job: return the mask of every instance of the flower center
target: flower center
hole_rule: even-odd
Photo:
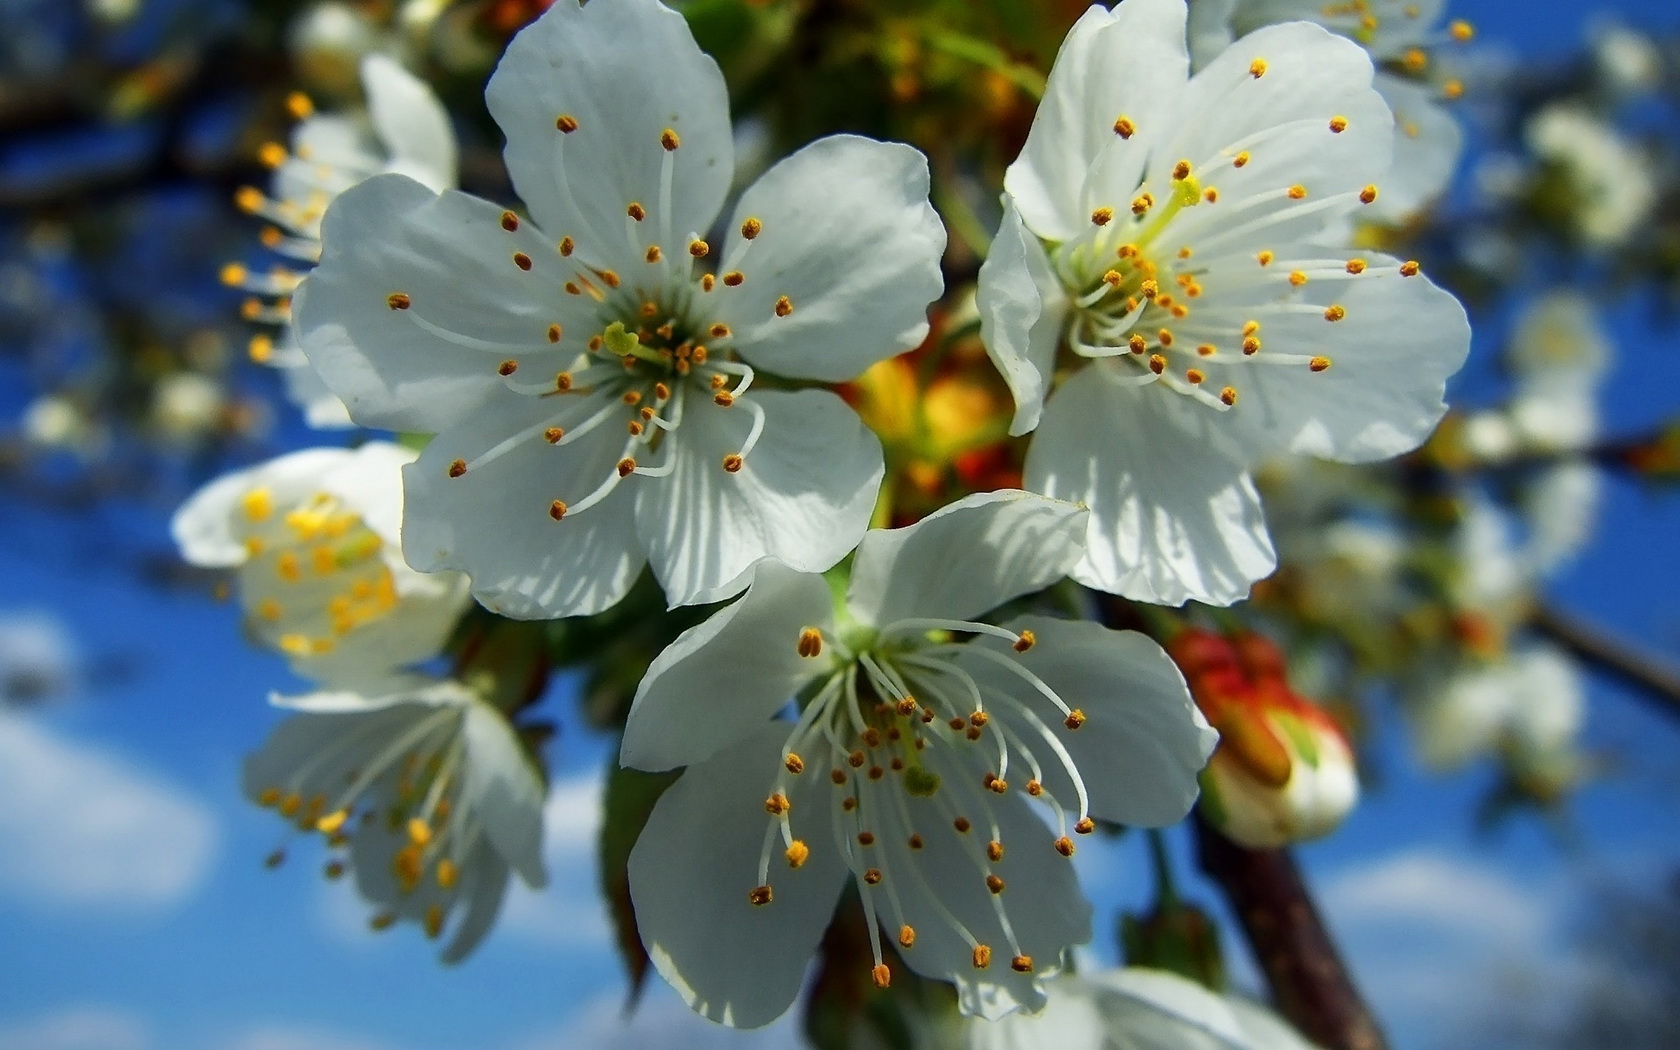
[[[1054,847],[1065,858],[1075,852],[1067,825],[1080,834],[1093,830],[1084,781],[1062,742],[1034,706],[972,674],[956,658],[961,654],[1023,681],[1064,719],[1061,732],[1075,732],[1086,719],[1016,659],[992,649],[953,641],[955,633],[993,635],[1010,641],[1017,654],[1032,648],[1034,637],[977,622],[906,618],[880,630],[869,649],[853,652],[834,638],[834,669],[815,691],[783,746],[783,763],[765,807],[769,817],[750,901],[763,906],[773,899],[769,870],[778,841],[789,867],[801,868],[815,849],[835,848],[853,874],[868,916],[876,982],[884,986],[891,976],[882,959],[879,926],[897,930],[900,949],[913,950],[917,932],[906,919],[905,899],[925,905],[968,946],[975,969],[988,968],[994,947],[945,903],[950,897],[913,858],[928,846],[927,836],[952,835],[965,870],[939,871],[940,878],[972,879],[985,889],[987,927],[1002,931],[1014,970],[1032,972],[1034,960],[1022,951],[1005,907],[1005,884],[997,869],[1006,848],[1001,797],[1009,791],[1012,771],[1025,773],[1024,791],[1050,809],[1058,829]],[[792,797],[835,807],[833,844],[799,839]],[[800,633],[799,653],[820,656],[825,635],[813,627]],[[1059,801],[1046,784],[1048,773],[1073,796]],[[810,779],[824,775],[807,767],[828,764],[828,791]]]

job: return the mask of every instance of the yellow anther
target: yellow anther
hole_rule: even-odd
[[[1308,282],[1308,275],[1304,272],[1300,270],[1290,271],[1288,277],[1288,281],[1292,286],[1299,287]]]
[[[766,812],[778,816],[785,814],[791,809],[791,801],[780,792],[776,792],[767,798],[764,804]]]
[[[1307,190],[1302,184],[1293,184],[1287,191],[1287,196],[1293,200],[1299,200],[1304,199],[1307,195]]]
[[[891,978],[891,972],[889,966],[884,963],[874,965],[871,971],[872,982],[879,989],[885,989],[889,987]]]
[[[564,501],[556,499],[551,502],[548,513],[553,520],[558,521],[563,519],[567,511],[567,506]]]
[[[992,955],[991,949],[985,945],[976,945],[973,949],[971,955],[972,966],[976,969],[985,969],[989,967]]]
[[[1464,86],[1461,80],[1453,79],[1444,83],[1442,87],[1442,93],[1443,97],[1449,100],[1455,100],[1461,98],[1464,93]]]
[[[1343,320],[1346,315],[1346,311],[1344,307],[1338,304],[1332,304],[1324,310],[1324,317],[1326,321],[1335,322]]]
[[[1216,345],[1204,343],[1196,346],[1196,351],[1199,356],[1206,357],[1216,356],[1217,350]]]
[[[986,850],[989,860],[994,863],[1000,862],[1004,854],[1004,848],[1000,841],[993,840],[988,843]]]
[[[1222,403],[1228,406],[1234,406],[1238,400],[1238,391],[1233,387],[1229,386],[1225,386],[1221,391],[1219,396]]]
[[[1145,299],[1154,300],[1160,295],[1158,281],[1151,278],[1143,281],[1140,286],[1140,293]]]
[[[265,203],[265,199],[262,192],[253,187],[246,186],[237,190],[234,196],[234,202],[239,209],[247,213],[254,213],[262,209]]]
[[[269,807],[273,806],[279,802],[282,796],[280,789],[276,787],[270,787],[263,790],[258,797],[258,804],[263,807]]]
[[[1449,24],[1449,33],[1454,41],[1461,42],[1469,42],[1474,36],[1474,26],[1466,20],[1456,20]]]
[[[662,249],[657,245],[650,245],[645,254],[645,261],[651,264],[662,261]]]
[[[796,753],[790,752],[785,756],[784,765],[790,774],[797,775],[803,772],[805,764],[802,758]]]
[[[729,473],[737,473],[744,467],[744,457],[738,453],[731,453],[722,458],[722,468]]]
[[[350,816],[347,810],[341,809],[321,817],[316,821],[316,830],[329,835],[337,833],[344,825]]]
[[[507,359],[500,363],[497,370],[500,375],[505,377],[514,374],[517,370],[519,366],[517,361],[513,359]]]
[[[249,276],[249,270],[240,263],[228,263],[222,267],[219,273],[219,278],[222,284],[231,287],[236,287],[245,283]]]
[[[762,906],[771,902],[773,895],[771,885],[762,885],[751,890],[748,898],[750,903],[756,906]]]
[[[1128,346],[1132,353],[1137,354],[1143,354],[1148,346],[1147,341],[1141,334],[1133,333],[1128,340]]]
[[[1031,649],[1036,643],[1036,634],[1030,629],[1024,629],[1019,632],[1016,640],[1013,644],[1013,649],[1018,653],[1024,653]]]
[[[708,330],[709,335],[715,339],[722,339],[731,336],[731,329],[726,323],[719,322],[711,325]]]
[[[285,103],[288,114],[296,121],[302,121],[313,115],[315,110],[311,99],[304,93],[295,91],[288,94]]]
[[[369,928],[375,932],[382,932],[391,928],[397,920],[397,916],[390,912],[381,912],[369,918]]]
[[[1346,272],[1353,275],[1358,275],[1363,273],[1367,268],[1367,264],[1365,260],[1359,259],[1351,259],[1346,264]]]
[[[1317,373],[1322,372],[1331,367],[1332,362],[1328,357],[1320,356],[1315,356],[1310,359],[1308,366],[1310,371]]]
[[[556,117],[555,123],[556,129],[565,134],[570,134],[579,129],[579,123],[571,114],[562,114]]]
[[[953,820],[953,827],[957,832],[966,834],[971,828],[971,823],[966,817],[958,816]]]
[[[1117,117],[1113,125],[1113,132],[1123,139],[1130,139],[1136,132],[1137,128],[1135,122],[1123,114]]]
[[[867,830],[863,830],[858,833],[856,837],[859,844],[866,847],[874,844],[875,840],[875,835],[871,832]]]
[[[916,935],[912,926],[906,924],[901,926],[898,935],[898,943],[903,948],[908,949],[914,946]]]
[[[619,287],[621,283],[621,278],[615,271],[608,269],[598,271],[598,274],[604,283],[610,288],[615,289]]]
[[[447,891],[453,888],[457,883],[459,874],[457,866],[452,860],[446,858],[439,861],[436,868],[436,880],[440,888]]]
[[[275,142],[266,142],[258,149],[258,159],[264,166],[273,169],[280,168],[290,157],[285,147]]]
[[[1263,250],[1257,254],[1256,258],[1260,266],[1268,266],[1275,260],[1275,254],[1269,250]]]
[[[529,255],[523,252],[514,252],[512,255],[513,262],[522,271],[530,271],[533,266],[533,260]]]
[[[1094,821],[1090,817],[1085,817],[1075,823],[1074,829],[1077,834],[1091,834],[1095,829]]]
[[[1033,961],[1030,955],[1017,955],[1012,958],[1011,963],[1011,968],[1017,972],[1024,973],[1030,973],[1033,969]]]
[[[637,222],[643,221],[646,217],[646,209],[638,202],[630,202],[627,207],[627,215],[633,220]]]
[[[1170,347],[1174,341],[1174,334],[1170,329],[1164,328],[1160,328],[1156,334],[1157,340],[1162,347]]]
[[[1098,227],[1105,226],[1112,221],[1114,214],[1113,209],[1105,206],[1093,210],[1091,214],[1091,222]]]
[[[1347,129],[1348,125],[1348,121],[1346,117],[1338,115],[1331,118],[1328,125],[1331,132],[1339,134]]]
[[[912,833],[908,838],[907,843],[908,847],[912,850],[920,850],[924,848],[924,842],[922,838],[919,834]]]
[[[1167,360],[1163,355],[1157,354],[1149,356],[1148,365],[1151,371],[1157,375],[1163,374],[1167,365]]]
[[[863,877],[865,883],[872,886],[878,884],[882,881],[883,875],[881,870],[877,868],[870,868],[865,870]]]
[[[1202,199],[1209,203],[1216,203],[1219,197],[1219,193],[1216,187],[1206,187],[1202,192]]]
[[[1133,199],[1130,207],[1134,215],[1140,216],[1146,213],[1154,204],[1154,200],[1151,194],[1144,193]]]
[[[458,478],[464,475],[467,471],[468,467],[465,460],[457,458],[450,463],[447,469],[447,475],[451,478]]]
[[[506,231],[513,232],[519,229],[520,223],[518,216],[513,212],[504,210],[500,218],[500,225]]]
[[[1371,204],[1378,198],[1378,189],[1376,185],[1372,184],[1368,184],[1359,192],[1359,200],[1364,204]]]
[[[291,551],[283,551],[278,557],[276,563],[276,572],[279,577],[287,582],[295,582],[301,578],[302,572],[299,560],[295,552]]]
[[[406,829],[409,840],[416,846],[424,847],[430,842],[433,834],[431,827],[423,818],[415,817],[407,822]]]
[[[249,490],[242,498],[242,508],[247,518],[253,522],[260,522],[265,520],[273,514],[273,499],[271,490],[266,487],[259,487]]]
[[[1414,260],[1410,260],[1403,263],[1399,268],[1400,275],[1408,277],[1415,276],[1420,272],[1420,264]]]
[[[1247,356],[1251,356],[1256,353],[1261,349],[1261,341],[1257,337],[1249,336],[1244,339],[1241,345],[1242,352]]]
[[[1075,845],[1072,840],[1065,836],[1055,839],[1054,846],[1058,853],[1065,857],[1071,857],[1075,851]]]
[[[1405,69],[1414,74],[1421,73],[1427,69],[1429,62],[1428,54],[1421,48],[1413,47],[1406,50],[1402,55],[1402,63]]]
[[[1241,151],[1235,155],[1232,161],[1232,166],[1236,168],[1241,168],[1246,166],[1251,160],[1251,154],[1247,151]]]
[[[427,938],[436,939],[441,935],[444,923],[444,914],[441,905],[434,903],[428,907],[424,919],[424,927]]]
[[[1077,730],[1085,724],[1086,717],[1081,709],[1076,708],[1071,710],[1064,720],[1064,724],[1068,730]]]
[[[804,627],[799,636],[797,646],[797,652],[802,657],[814,657],[820,654],[822,650],[822,636],[820,630],[814,627]]]
[[[1258,79],[1264,76],[1268,68],[1266,60],[1262,58],[1255,58],[1250,64],[1248,72],[1253,78]]]
[[[565,236],[557,243],[557,249],[562,257],[568,257],[572,255],[575,250],[575,241],[569,236]]]
[[[301,796],[294,791],[285,795],[279,803],[279,811],[282,816],[289,819],[297,815],[303,804]]]
[[[1191,164],[1188,160],[1182,159],[1176,163],[1172,173],[1172,178],[1177,181],[1181,181],[1188,178],[1191,173]]]
[[[660,138],[662,147],[668,152],[672,152],[679,148],[681,140],[677,132],[671,128],[667,128],[662,131]]]
[[[621,478],[628,476],[636,470],[638,465],[636,461],[633,457],[625,457],[617,462],[615,469]]]
[[[743,221],[740,230],[741,236],[749,241],[757,238],[763,230],[763,224],[757,217],[749,217]]]
[[[1205,373],[1198,369],[1191,368],[1186,371],[1186,380],[1193,385],[1199,385],[1205,381],[1206,377]]]

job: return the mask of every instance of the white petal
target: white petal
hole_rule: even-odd
[[[981,337],[989,355],[1009,387],[1017,408],[1009,432],[1017,437],[1037,427],[1052,374],[1057,343],[1068,306],[1067,297],[1052,270],[1041,241],[1024,227],[1012,199],[1006,197],[1003,222],[978,275],[977,303],[981,314]]]
[[[416,460],[420,454],[412,449],[388,441],[371,441],[347,453],[340,464],[319,476],[319,490],[338,498],[384,541],[391,544],[398,543],[402,503],[401,471],[403,466]]]
[[[288,364],[270,360],[280,371],[288,401],[303,411],[305,421],[312,429],[327,430],[341,430],[355,426],[343,401],[331,391],[300,351],[295,362]]]
[[[970,620],[1013,599],[1041,589],[1061,579],[1082,556],[1088,515],[1078,506],[1014,489],[972,494],[905,528],[871,531],[860,541],[847,596],[848,606],[861,622],[883,627],[901,618],[922,617]]]
[[[562,290],[571,273],[549,240],[527,222],[511,233],[502,227],[502,208],[452,190],[438,195],[402,175],[382,175],[362,182],[336,199],[323,224],[323,257],[294,300],[295,331],[308,359],[360,424],[393,430],[437,433],[477,410],[481,404],[507,391],[498,369],[504,360],[557,359],[547,331],[556,322],[580,339],[587,328],[596,328],[593,309]],[[527,272],[514,263],[514,252],[526,253],[533,265]],[[392,308],[390,295],[407,295],[407,308]]]
[[[1309,1042],[1271,1010],[1261,1004],[1238,995],[1227,995],[1223,1000],[1242,1031],[1247,1050],[1316,1050],[1315,1045]]]
[[[638,687],[623,735],[619,761],[627,767],[657,771],[697,763],[753,733],[791,700],[799,688],[828,666],[828,661],[802,657],[797,650],[803,628],[815,627],[832,635],[832,597],[822,576],[793,571],[770,560],[756,568],[751,587],[739,600],[682,634],[655,658]]]
[[[536,771],[506,718],[485,703],[475,702],[466,708],[461,731],[465,749],[462,793],[473,814],[482,823],[484,834],[500,856],[534,889],[547,882],[542,859],[542,823],[545,789]]]
[[[962,1013],[994,1020],[1017,1009],[1038,1010],[1046,1001],[1040,982],[1060,970],[1066,950],[1090,939],[1092,908],[1080,889],[1072,862],[1054,849],[1054,836],[1021,790],[997,796],[979,786],[980,771],[949,761],[945,749],[930,747],[922,754],[929,767],[943,778],[937,793],[929,798],[904,795],[908,825],[895,807],[879,807],[876,847],[883,850],[885,877],[893,880],[907,922],[916,930],[915,946],[901,953],[906,963],[924,976],[954,981]],[[970,943],[950,927],[940,910],[941,905],[980,943],[992,949],[991,965],[983,971],[974,968]],[[1000,861],[989,862],[983,853],[994,829],[1005,850]],[[1033,960],[1032,973],[1013,971],[1011,961],[1016,946]],[[953,828],[954,813],[971,820],[971,830],[961,834]],[[993,894],[984,880],[994,873],[1005,883],[1002,893]],[[1017,939],[1013,945],[997,914],[1001,906]],[[908,848],[912,833],[919,835],[924,848]]]
[[[1092,511],[1087,553],[1071,574],[1086,585],[1137,600],[1174,606],[1193,600],[1224,606],[1245,597],[1252,582],[1271,573],[1276,559],[1251,478],[1215,434],[1185,429],[1213,412],[1160,390],[1120,386],[1107,380],[1099,365],[1090,366],[1066,381],[1047,407],[1045,417],[1027,454],[1027,487],[1055,497],[1088,505]]]
[[[462,884],[456,894],[457,901],[465,900],[466,914],[457,920],[449,941],[440,955],[441,961],[448,964],[458,963],[473,951],[488,933],[497,919],[509,881],[508,867],[487,843],[481,840],[463,866]]]
[[[219,478],[200,489],[178,508],[171,522],[171,531],[185,561],[203,567],[227,567],[242,564],[249,555],[243,541],[249,526],[242,503],[245,496],[257,489],[267,489],[274,513],[282,513],[319,491],[320,477],[341,466],[352,454],[345,449],[305,449]]]
[[[1389,74],[1377,73],[1374,83],[1392,110],[1395,125],[1393,159],[1389,172],[1380,182],[1380,196],[1373,206],[1359,215],[1363,219],[1400,223],[1440,196],[1450,183],[1463,148],[1463,131],[1448,109],[1436,102],[1432,88]]]
[[[785,1012],[797,995],[808,963],[826,927],[848,873],[831,841],[826,779],[811,792],[791,796],[798,834],[810,846],[810,857],[799,869],[790,869],[774,844],[770,871],[771,903],[754,907],[747,896],[759,884],[757,866],[768,818],[763,805],[782,766],[782,747],[789,725],[767,724],[758,734],[690,769],[659,799],[630,856],[628,870],[638,929],[655,967],[693,1009],[710,1019],[741,1028],[764,1026]]]
[[[606,424],[572,444],[550,445],[541,434],[557,407],[551,401],[506,394],[500,406],[484,410],[482,416],[435,438],[418,461],[404,469],[405,501],[403,552],[410,564],[427,572],[455,568],[471,576],[474,596],[489,609],[512,618],[537,619],[597,613],[619,602],[646,562],[635,542],[633,493],[622,483],[600,503],[557,521],[550,515],[553,500],[576,504],[614,474],[623,444]],[[453,459],[469,461],[524,430],[525,440],[490,461],[474,465],[458,477],[449,477]],[[571,411],[586,413],[594,403],[581,399]]]
[[[691,232],[709,229],[733,177],[733,150],[726,85],[714,61],[698,49],[682,16],[654,0],[623,0],[580,7],[575,0],[559,0],[512,40],[487,88],[485,101],[507,140],[504,156],[516,189],[539,224],[556,237],[573,236],[581,256],[602,265],[641,255],[647,244],[660,243],[676,258]],[[631,201],[642,204],[647,214],[645,244],[626,244],[625,215]],[[672,163],[669,214],[662,213],[662,168]],[[668,154],[660,139],[667,128],[680,136],[680,147]],[[556,129],[557,118],[569,115],[578,125],[569,135]]]
[[[407,175],[436,191],[455,187],[457,160],[455,138],[447,112],[426,84],[388,56],[375,53],[362,58],[361,74],[373,126],[390,154],[385,170]]]
[[[1061,977],[1044,983],[1047,1000],[1043,1010],[1036,1014],[1014,1013],[994,1021],[972,1020],[964,1028],[963,1050],[1035,1050],[1051,1046],[1059,1050],[1110,1050],[1104,1018],[1096,1003],[1077,978]]]
[[[1113,126],[1125,114],[1139,130],[1122,144],[1133,148],[1130,163],[1133,171],[1141,171],[1152,139],[1166,130],[1165,119],[1187,78],[1185,5],[1179,0],[1129,0],[1112,11],[1093,5],[1075,24],[1059,50],[1044,95],[1019,159],[1006,171],[1004,187],[1015,202],[1027,227],[1043,239],[1059,241],[1071,238],[1089,226],[1090,212],[1082,196],[1087,169],[1117,136]],[[1123,164],[1110,169],[1119,179]]]
[[[1062,728],[1063,714],[1029,683],[972,657],[957,657],[976,677],[1013,696],[1053,730],[1082,774],[1094,816],[1131,826],[1159,827],[1174,823],[1186,814],[1198,795],[1197,778],[1218,739],[1191,699],[1182,674],[1158,644],[1138,632],[1110,630],[1097,623],[1028,616],[1009,622],[1009,630],[1033,630],[1038,643],[1018,657],[1000,639],[984,638],[971,642],[1010,657],[1049,686],[1068,706],[1083,711],[1087,721],[1076,731]],[[1063,805],[1071,806],[1078,800],[1061,769],[1046,767],[1044,784]],[[1034,741],[1030,731],[1022,730],[1023,740]]]
[[[1190,980],[1165,971],[1130,966],[1122,970],[1100,973],[1089,979],[1100,1009],[1106,1015],[1110,1033],[1128,1050],[1250,1050],[1244,1032],[1223,998]]]
[[[844,134],[817,140],[775,165],[746,190],[737,206],[723,252],[711,265],[721,274],[736,269],[746,278],[739,286],[718,285],[706,305],[733,330],[737,348],[754,365],[785,376],[836,382],[852,379],[879,360],[913,348],[925,338],[927,306],[943,292],[941,261],[947,236],[929,201],[929,175],[925,156],[911,147]],[[743,239],[740,226],[750,218],[759,220],[762,229],[750,243]],[[778,317],[778,302],[785,296],[792,311]]]
[[[1224,230],[1267,213],[1286,213],[1302,207],[1313,214],[1305,229],[1321,228],[1325,219],[1359,207],[1352,199],[1340,212],[1317,212],[1316,202],[1328,196],[1359,191],[1388,172],[1392,150],[1392,119],[1388,106],[1373,88],[1370,57],[1355,44],[1305,22],[1263,28],[1237,41],[1191,80],[1175,115],[1176,134],[1158,139],[1150,162],[1154,186],[1167,186],[1175,163],[1186,160],[1203,186],[1217,188],[1220,200],[1184,209],[1159,236],[1163,244],[1194,246],[1198,255],[1206,254],[1199,237],[1219,238]],[[1102,203],[1117,206],[1130,199],[1131,187],[1121,183]],[[1300,205],[1281,192],[1298,183],[1308,191]],[[1256,58],[1266,63],[1263,75],[1255,78],[1249,70]],[[1251,155],[1240,169],[1231,162],[1244,150]],[[1331,119],[1339,116],[1346,122],[1339,134],[1331,129]],[[1280,237],[1283,231],[1273,226],[1267,234]],[[1265,203],[1247,204],[1259,195]]]
[[[1462,365],[1469,348],[1470,328],[1462,306],[1451,294],[1421,275],[1406,278],[1393,270],[1399,261],[1376,253],[1354,252],[1374,271],[1347,280],[1311,280],[1293,296],[1296,302],[1324,308],[1342,307],[1342,320],[1329,322],[1322,311],[1286,312],[1258,304],[1249,309],[1235,304],[1231,317],[1251,316],[1261,321],[1262,351],[1318,355],[1330,359],[1329,369],[1315,373],[1302,366],[1269,366],[1249,360],[1225,365],[1218,356],[1201,361],[1211,387],[1229,384],[1239,392],[1239,402],[1216,421],[1253,461],[1271,452],[1285,451],[1347,462],[1365,462],[1389,458],[1418,447],[1445,412],[1445,381]],[[1233,319],[1229,347],[1242,342]]]
[[[1603,473],[1591,461],[1563,460],[1543,469],[1523,490],[1520,504],[1530,534],[1522,555],[1536,574],[1549,574],[1580,553],[1592,535],[1602,497]]]
[[[754,390],[750,396],[765,412],[763,435],[736,474],[723,470],[723,457],[741,451],[752,420],[743,404],[724,409],[694,398],[678,433],[666,441],[677,467],[668,478],[630,478],[638,488],[635,513],[636,530],[672,607],[721,600],[745,588],[755,562],[768,555],[800,571],[824,572],[854,547],[866,529],[884,469],[879,442],[850,409],[831,392],[815,390],[792,392]]]
[[[1196,71],[1204,67],[1230,44],[1234,37],[1230,21],[1240,0],[1196,0],[1189,4],[1187,31],[1192,67]]]

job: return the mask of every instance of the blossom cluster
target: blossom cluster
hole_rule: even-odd
[[[459,192],[449,116],[418,78],[384,55],[364,60],[365,114],[326,116],[299,100],[293,144],[268,150],[275,185],[240,195],[296,269],[225,274],[253,295],[247,316],[282,327],[252,344],[254,358],[283,365],[311,423],[397,434],[356,447],[307,449],[214,481],[179,510],[175,532],[187,560],[234,572],[249,633],[315,685],[246,765],[246,792],[296,831],[325,838],[329,878],[351,874],[379,929],[409,919],[461,959],[492,926],[511,876],[539,886],[545,766],[527,718],[551,662],[603,667],[617,650],[553,656],[580,621],[621,637],[658,638],[619,722],[624,769],[681,773],[650,808],[624,863],[634,934],[654,967],[700,1015],[738,1027],[763,1026],[790,1008],[836,912],[862,916],[868,984],[885,991],[903,974],[950,985],[981,1046],[1008,1040],[1010,1012],[1109,1013],[1163,1033],[1189,1023],[1233,1046],[1305,1045],[1258,1009],[1140,971],[1088,982],[1063,974],[1093,922],[1074,857],[1101,827],[1165,828],[1193,808],[1237,842],[1269,847],[1330,831],[1358,798],[1351,746],[1333,719],[1291,687],[1283,654],[1257,635],[1210,632],[1179,607],[1242,602],[1294,541],[1287,512],[1275,543],[1255,477],[1279,461],[1367,464],[1409,453],[1430,438],[1471,338],[1464,308],[1413,259],[1372,249],[1365,230],[1411,217],[1442,192],[1461,148],[1437,51],[1470,35],[1431,4],[1136,0],[1087,10],[1062,42],[1020,153],[1002,179],[995,240],[968,279],[983,356],[941,359],[947,282],[959,273],[920,150],[849,133],[822,137],[744,177],[725,77],[678,12],[655,0],[558,0],[513,38],[485,89],[517,205]],[[909,352],[1007,390],[1014,405],[928,435]],[[988,465],[916,514],[894,504],[901,446],[963,451],[987,442]],[[1486,444],[1559,433],[1521,410],[1474,424]],[[1554,407],[1578,381],[1541,378],[1550,358],[1534,365],[1532,403]],[[903,427],[880,422],[895,376],[911,385]],[[1522,735],[1507,707],[1487,716],[1486,743]],[[668,609],[636,587],[647,569]]]

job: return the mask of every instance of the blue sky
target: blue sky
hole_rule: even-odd
[[[554,1050],[561,1047],[786,1045],[787,1032],[737,1038],[693,1021],[669,993],[654,987],[632,1035],[617,1020],[622,978],[594,900],[592,777],[608,759],[604,743],[575,729],[562,682],[547,709],[567,724],[549,752],[557,784],[549,822],[550,891],[513,900],[499,932],[466,965],[443,969],[415,930],[369,935],[359,903],[322,880],[307,848],[272,873],[261,862],[277,843],[273,818],[238,798],[238,761],[278,719],[262,698],[295,685],[278,662],[246,646],[230,607],[137,583],[133,551],[167,551],[167,500],[118,505],[71,521],[0,493],[0,616],[41,615],[64,624],[87,666],[116,662],[131,667],[55,705],[0,719],[0,990],[0,1050]],[[1679,728],[1612,684],[1594,681],[1588,744],[1616,757],[1615,768],[1573,800],[1565,832],[1522,817],[1487,837],[1473,832],[1471,815],[1488,778],[1485,769],[1446,779],[1423,777],[1399,744],[1383,748],[1384,780],[1338,836],[1300,851],[1398,1050],[1429,1050],[1471,1020],[1471,1002],[1523,972],[1567,979],[1571,964],[1561,950],[1580,902],[1602,878],[1637,879],[1680,862],[1672,828],[1680,801]],[[1551,586],[1559,602],[1672,655],[1680,654],[1679,547],[1680,504],[1615,480],[1608,488],[1598,541]],[[1613,430],[1632,429],[1678,407],[1658,392],[1680,389],[1680,341],[1626,310],[1610,318],[1621,350],[1605,410]],[[1526,3],[1463,0],[1450,8],[1523,54],[1562,51],[1590,14],[1571,4],[1540,20]],[[1148,883],[1137,843],[1080,854],[1112,906],[1140,904]],[[1593,8],[1654,18],[1656,5],[1626,0]],[[1399,725],[1382,726],[1385,740],[1402,741]]]

